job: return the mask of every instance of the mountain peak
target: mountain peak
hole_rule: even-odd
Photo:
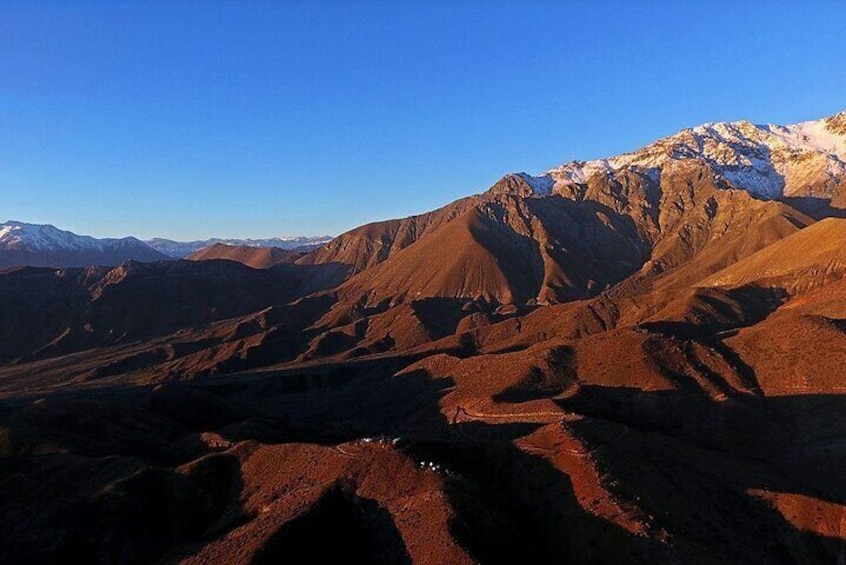
[[[840,136],[846,136],[846,109],[825,119],[824,121],[826,129],[833,134]]]
[[[550,194],[555,184],[554,180],[548,175],[533,176],[523,172],[506,174],[487,191],[492,194],[514,194],[525,197],[532,196],[544,196]]]
[[[756,124],[746,120],[705,123],[663,138],[632,152],[590,161],[571,161],[537,176],[522,174],[521,178],[529,187],[538,186],[540,190],[532,189],[531,194],[567,193],[574,185],[584,185],[597,176],[615,176],[622,171],[638,168],[658,179],[665,167],[690,159],[706,163],[721,186],[749,191],[755,198],[809,197],[831,199],[838,192],[846,177],[846,111],[827,118],[790,125]],[[507,177],[494,187],[506,188],[509,183],[501,184]]]
[[[152,261],[168,259],[136,238],[106,238],[100,239],[63,230],[49,224],[35,224],[12,220],[0,224],[0,266],[17,266],[21,265],[58,267],[96,265],[115,265],[127,259],[137,259],[143,261]]]
[[[0,225],[0,244],[7,248],[21,248],[25,247],[38,249],[42,249],[56,246],[81,248],[86,247],[96,247],[96,240],[88,236],[79,236],[71,232],[61,230],[52,225],[46,224],[34,224],[14,220],[10,220]]]

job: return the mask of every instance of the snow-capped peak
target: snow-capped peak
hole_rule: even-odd
[[[103,240],[99,240],[89,236],[81,236],[68,231],[61,230],[51,225],[44,225],[32,224],[16,221],[8,221],[0,225],[0,246],[4,249],[30,249],[34,250],[59,249],[89,249],[98,250],[103,248]]]
[[[11,220],[0,225],[0,249],[11,250],[27,249],[32,250],[68,250],[99,251],[124,247],[135,247],[150,248],[145,243],[135,237],[113,238],[96,238],[86,235],[79,235],[72,232],[60,229],[48,224],[34,224]]]
[[[756,197],[767,199],[795,196],[827,196],[818,192],[846,181],[846,111],[827,118],[785,126],[770,124],[760,125],[745,121],[707,123],[693,128],[688,128],[633,152],[602,159],[568,162],[536,177],[525,175],[525,179],[550,179],[553,184],[535,192],[542,195],[567,186],[583,184],[596,175],[612,175],[621,170],[635,167],[647,174],[659,177],[664,167],[686,159],[700,160],[710,165],[716,176],[724,181],[729,187],[747,190]]]
[[[96,265],[116,265],[130,259],[141,261],[156,261],[168,258],[161,254],[134,237],[98,239],[90,236],[79,235],[48,225],[41,225],[15,221],[8,221],[0,225],[0,267],[19,265],[62,267]]]

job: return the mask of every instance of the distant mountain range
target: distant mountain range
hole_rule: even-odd
[[[332,237],[294,237],[259,239],[213,239],[200,241],[182,242],[158,238],[146,242],[134,237],[116,238],[96,238],[63,230],[51,225],[42,225],[10,220],[0,225],[0,267],[23,266],[51,267],[106,266],[116,266],[128,260],[147,262],[185,258],[196,252],[219,243],[230,246],[256,248],[279,248],[288,250],[309,251],[329,241]]]
[[[0,225],[0,267],[21,266],[66,267],[97,265],[114,266],[130,259],[145,262],[171,259],[167,255],[160,253],[139,239],[132,237],[99,239],[62,230],[50,225],[38,225],[15,221],[8,221]]]
[[[194,253],[217,244],[237,247],[268,248],[274,247],[289,250],[307,251],[321,246],[331,240],[333,236],[318,236],[314,237],[300,236],[292,236],[290,237],[279,237],[263,239],[225,239],[215,238],[183,242],[160,238],[155,238],[144,242],[154,249],[172,258],[185,258]]]

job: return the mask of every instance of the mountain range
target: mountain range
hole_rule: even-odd
[[[133,237],[115,238],[95,238],[59,229],[51,225],[40,225],[14,221],[8,221],[0,225],[0,267],[21,266],[56,267],[71,267],[95,265],[116,266],[128,260],[147,262],[185,258],[194,253],[219,244],[247,248],[275,248],[288,250],[307,251],[318,247],[331,239],[330,237],[298,237],[259,239],[236,239],[224,240],[215,238],[201,241],[181,242],[159,238],[143,241]]]
[[[68,231],[61,230],[51,225],[37,225],[14,221],[8,221],[0,225],[0,267],[17,266],[66,267],[96,265],[116,265],[128,260],[152,261],[169,259],[134,237],[97,239],[89,236],[80,236]]]
[[[172,258],[185,258],[194,253],[212,246],[219,244],[235,247],[262,248],[276,248],[290,250],[306,251],[321,246],[331,240],[332,236],[318,236],[314,237],[304,236],[293,236],[262,239],[225,239],[215,238],[183,242],[160,238],[154,238],[144,242],[152,248]]]
[[[479,563],[553,562],[630,563],[834,563],[846,556],[846,400],[846,250],[846,111],[827,118],[788,126],[744,122],[711,123],[687,129],[625,155],[563,164],[540,174],[508,173],[482,194],[471,195],[424,214],[362,225],[308,251],[268,251],[216,244],[183,260],[60,269],[13,268],[0,273],[0,456],[7,473],[0,481],[0,521],[8,526],[0,554],[31,561],[81,561],[267,563],[308,552],[316,561]]]

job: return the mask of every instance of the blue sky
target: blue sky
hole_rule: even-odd
[[[0,218],[46,223],[92,235],[187,238],[336,234],[366,222],[423,212],[488,187],[507,171],[540,172],[573,158],[590,159],[634,149],[660,137],[702,122],[745,118],[757,122],[793,123],[846,110],[846,10],[840,2],[443,2],[49,2],[0,2]]]

